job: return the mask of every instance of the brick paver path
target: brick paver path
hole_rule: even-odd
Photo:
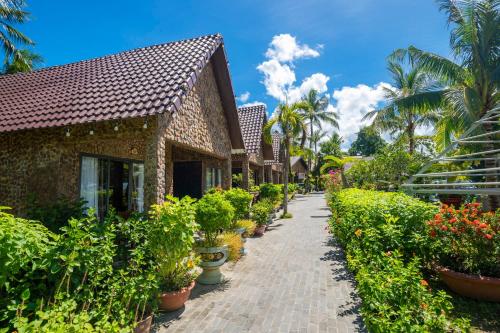
[[[197,286],[184,308],[175,313],[163,314],[156,319],[156,332],[332,332],[352,332],[363,331],[363,324],[358,312],[359,302],[355,294],[352,277],[346,270],[343,254],[331,239],[325,228],[330,213],[326,205],[323,194],[312,194],[307,196],[299,196],[291,202],[289,210],[294,215],[292,219],[275,221],[269,231],[261,238],[249,239],[246,244],[249,253],[236,264],[225,264],[224,272],[227,278],[227,282],[217,287]]]

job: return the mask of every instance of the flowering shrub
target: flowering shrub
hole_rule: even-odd
[[[341,170],[337,169],[338,170],[330,170],[327,174],[322,177],[324,178],[325,190],[329,193],[333,193],[339,191],[341,188]]]
[[[442,205],[440,211],[427,223],[429,235],[431,239],[431,255],[442,265],[459,272],[484,275],[494,277],[500,277],[500,209],[495,213],[481,211],[479,202],[463,205],[460,209],[455,209],[446,205]]]
[[[357,290],[363,301],[361,308],[365,324],[370,332],[454,332],[467,330],[468,322],[462,319],[450,319],[452,305],[446,293],[431,291],[421,271],[422,260],[420,256],[424,254],[429,246],[425,222],[437,213],[437,207],[400,193],[391,193],[350,189],[330,192],[329,204],[332,210],[332,216],[329,226],[339,242],[345,249],[349,268],[354,272],[357,282]]]

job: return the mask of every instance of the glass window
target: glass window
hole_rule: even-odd
[[[206,183],[205,187],[207,191],[208,190],[214,187],[218,187],[222,186],[222,180],[221,173],[222,175],[222,170],[217,168],[207,168],[206,171]]]
[[[80,195],[86,202],[88,208],[93,207],[100,218],[104,217],[109,207],[113,207],[117,212],[127,212],[132,210],[140,212],[144,212],[144,164],[140,163],[97,157],[82,156],[80,184]]]

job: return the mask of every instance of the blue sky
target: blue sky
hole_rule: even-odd
[[[282,0],[204,1],[167,1],[153,0],[131,1],[62,1],[58,0],[44,1],[28,0],[28,9],[32,14],[32,19],[21,29],[37,42],[36,51],[44,57],[46,66],[61,64],[109,54],[138,47],[219,32],[224,36],[235,94],[244,97],[238,101],[240,105],[257,101],[267,103],[270,114],[278,102],[280,88],[284,94],[298,95],[309,86],[318,88],[333,98],[331,108],[341,114],[341,133],[346,140],[346,146],[353,139],[360,124],[360,116],[383,101],[381,87],[391,81],[385,68],[385,58],[394,49],[411,45],[445,55],[449,55],[446,21],[433,0],[328,0],[286,1]],[[268,83],[264,82],[266,72],[269,76]]]

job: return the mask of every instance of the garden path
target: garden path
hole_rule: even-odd
[[[365,331],[358,311],[359,301],[354,288],[353,278],[346,268],[346,264],[342,252],[329,235],[326,228],[330,212],[326,205],[324,196],[321,192],[304,196],[299,195],[290,203],[289,210],[293,215],[292,219],[276,220],[263,237],[248,240],[246,244],[249,253],[235,264],[225,264],[223,271],[228,281],[216,287],[197,285],[184,308],[174,313],[159,315],[156,320],[156,332],[225,332],[352,332]]]

